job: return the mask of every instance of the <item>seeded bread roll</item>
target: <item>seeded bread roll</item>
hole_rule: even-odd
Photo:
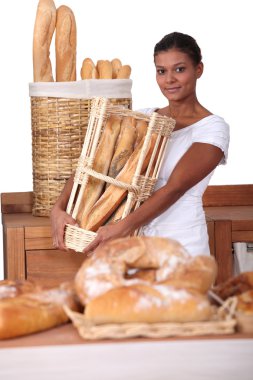
[[[55,49],[56,49],[56,82],[72,81],[76,81],[76,45],[77,41],[76,30],[76,25],[75,18],[74,14],[70,8],[62,4],[57,10],[56,29]]]
[[[50,57],[50,46],[55,28],[56,24],[56,8],[53,0],[40,0],[38,4],[34,28],[33,41],[33,64],[34,82],[52,82],[53,80],[52,67]]]

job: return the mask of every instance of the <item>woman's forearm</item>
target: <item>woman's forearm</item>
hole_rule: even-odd
[[[72,174],[70,178],[67,181],[63,189],[54,206],[54,207],[58,207],[62,209],[62,210],[66,210],[66,209],[71,192],[73,185],[74,174]]]

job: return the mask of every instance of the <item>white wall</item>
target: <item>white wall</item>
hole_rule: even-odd
[[[253,90],[252,15],[250,8],[251,0],[184,0],[176,1],[164,0],[154,1],[146,0],[145,5],[137,0],[126,2],[115,0],[98,0],[91,2],[76,0],[54,0],[57,7],[64,4],[72,8],[76,16],[78,36],[77,70],[79,74],[82,60],[89,55],[93,60],[119,57],[123,63],[132,65],[133,92],[133,109],[151,106],[163,106],[167,102],[160,94],[155,82],[155,72],[153,62],[153,46],[166,34],[175,30],[193,35],[202,49],[205,72],[199,82],[198,93],[199,101],[211,111],[224,117],[231,127],[231,140],[228,166],[218,168],[212,180],[211,184],[232,184],[253,183],[252,164],[252,98],[249,93]],[[1,107],[0,150],[1,173],[0,192],[32,191],[32,167],[30,105],[28,90],[28,83],[32,81],[32,35],[38,0],[13,0],[2,2],[0,30],[1,42],[1,55],[0,66],[1,80],[0,103]],[[3,275],[1,260],[2,254],[2,234],[1,232],[0,249],[0,279]],[[51,56],[54,64],[54,53],[52,49]]]

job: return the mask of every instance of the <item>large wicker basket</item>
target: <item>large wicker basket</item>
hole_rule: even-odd
[[[74,179],[74,183],[68,204],[67,211],[75,220],[78,213],[83,193],[88,182],[89,175],[126,190],[127,195],[127,199],[121,219],[125,217],[133,210],[140,206],[141,203],[151,195],[155,185],[165,153],[167,144],[170,136],[175,126],[175,120],[161,115],[155,112],[150,116],[124,108],[120,106],[114,105],[107,99],[103,98],[94,98],[87,131],[84,143]],[[131,183],[125,183],[111,177],[106,176],[93,170],[93,164],[95,152],[105,123],[109,116],[116,116],[125,117],[130,116],[138,120],[144,120],[148,125],[146,133],[136,168]],[[65,231],[65,243],[67,247],[81,253],[85,247],[95,238],[96,233],[79,227],[67,224]],[[155,142],[149,162],[144,174],[143,172],[143,164],[150,146],[151,140],[155,138]]]
[[[48,216],[66,181],[75,170],[82,148],[88,122],[92,99],[95,96],[103,96],[109,98],[113,104],[121,105],[127,108],[131,108],[131,92],[132,80],[86,80],[82,81],[61,83],[31,83],[29,87],[31,102],[32,140],[33,180],[33,206],[32,213],[36,216]]]

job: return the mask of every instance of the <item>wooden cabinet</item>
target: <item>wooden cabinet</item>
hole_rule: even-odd
[[[7,279],[29,279],[50,286],[73,278],[77,270],[85,258],[84,254],[60,251],[53,248],[49,218],[32,216],[31,212],[32,206],[32,192],[1,194],[1,202],[4,243],[4,274]],[[253,185],[231,185],[227,186],[209,186],[203,197],[209,236],[210,253],[215,256],[218,263],[218,274],[217,283],[224,281],[233,274],[233,254],[232,243],[240,241],[253,242]]]
[[[6,193],[1,195],[4,250],[4,277],[10,279],[29,279],[48,286],[53,286],[65,281],[72,279],[86,256],[80,253],[66,252],[54,249],[52,243],[51,231],[49,218],[32,216],[31,211],[32,193]]]

